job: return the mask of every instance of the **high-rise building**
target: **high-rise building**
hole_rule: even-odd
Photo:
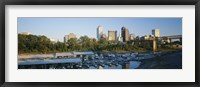
[[[103,32],[103,27],[99,25],[97,28],[97,37],[99,40],[102,36]]]
[[[121,33],[119,33],[118,40],[118,41],[122,42],[123,40],[121,39],[123,39],[121,35]]]
[[[108,31],[108,40],[117,40],[117,31]]]
[[[160,29],[153,29],[152,31],[152,35],[154,35],[156,37],[160,37]]]
[[[129,41],[129,32],[127,28],[126,27],[122,27],[121,29],[121,33],[123,40],[122,38],[123,42],[125,42]]]
[[[66,42],[70,39],[72,38],[76,38],[76,35],[74,33],[70,33],[70,34],[64,36],[64,42]]]

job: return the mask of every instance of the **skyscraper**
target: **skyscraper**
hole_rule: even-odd
[[[64,36],[64,42],[66,42],[70,39],[72,38],[76,38],[76,35],[74,33],[70,33],[70,34]]]
[[[121,39],[123,39],[121,35],[121,33],[119,33],[118,40],[118,41],[122,42],[123,40]]]
[[[99,40],[102,36],[103,32],[103,28],[100,24],[97,28],[97,37]]]
[[[129,41],[129,32],[127,28],[126,27],[122,27],[121,30],[121,35],[123,39],[122,38],[123,42],[125,42]]]
[[[117,40],[117,31],[108,31],[108,40]]]
[[[153,29],[152,31],[152,35],[154,35],[156,37],[160,37],[160,29]]]

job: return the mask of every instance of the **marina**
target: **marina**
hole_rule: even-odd
[[[158,52],[156,53],[119,53],[95,53],[91,51],[86,51],[88,52],[78,52],[60,53],[48,54],[40,56],[37,55],[35,56],[33,55],[25,56],[29,58],[24,58],[24,56],[21,56],[19,57],[18,66],[19,69],[135,69],[140,66],[141,62],[141,60],[153,58],[161,56],[165,54],[165,53]],[[48,58],[44,57],[47,56],[48,56]],[[37,56],[37,58],[35,57]]]

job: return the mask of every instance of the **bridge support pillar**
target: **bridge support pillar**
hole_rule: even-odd
[[[153,52],[156,52],[157,51],[157,47],[156,40],[154,37],[153,42]]]

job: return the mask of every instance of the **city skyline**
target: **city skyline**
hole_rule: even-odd
[[[151,31],[154,29],[159,28],[161,32],[160,31],[160,36],[177,35],[182,35],[182,18],[18,18],[18,32],[30,32],[31,34],[38,35],[44,35],[48,37],[49,38],[57,39],[62,42],[63,42],[63,37],[68,34],[73,33],[79,38],[81,36],[87,35],[88,37],[95,38],[97,37],[97,28],[100,24],[101,25],[103,29],[103,33],[107,35],[108,37],[108,31],[117,31],[117,36],[121,33],[121,29],[124,25],[129,30],[129,34],[134,34],[137,36],[151,35]]]

